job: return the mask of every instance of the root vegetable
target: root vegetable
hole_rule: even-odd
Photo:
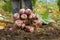
[[[19,14],[24,14],[25,13],[25,9],[20,9],[19,12]]]
[[[26,27],[25,26],[24,22],[22,25],[22,28]]]
[[[35,14],[31,14],[29,17],[29,19],[35,18],[36,17]]]
[[[13,28],[9,28],[10,31],[13,31]]]
[[[26,14],[22,14],[21,17],[23,19],[27,19],[27,15]]]
[[[30,15],[32,12],[30,9],[26,9],[25,13],[26,11],[26,14]]]
[[[34,23],[39,26],[43,25],[42,24],[41,20],[37,19],[39,20],[34,20]]]
[[[35,31],[34,30],[34,27],[32,26],[26,26],[26,31],[31,32]]]
[[[15,25],[17,25],[19,27],[21,27],[23,23],[23,21],[21,20],[17,20],[15,21]]]
[[[14,20],[19,19],[19,17],[20,17],[18,13],[15,13],[13,16]]]

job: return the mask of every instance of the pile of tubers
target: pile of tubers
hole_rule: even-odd
[[[33,12],[29,9],[20,9],[19,12],[14,14],[13,16],[14,20],[14,24],[16,27],[24,29],[29,32],[33,32],[35,27],[36,26],[41,27],[42,23],[41,20],[39,20]],[[9,29],[12,30],[12,28]]]

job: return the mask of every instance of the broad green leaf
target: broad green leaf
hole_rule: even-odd
[[[45,11],[47,12],[42,15],[41,16],[40,12],[38,13],[37,11],[36,15],[43,23],[47,24],[51,22],[51,19],[48,11]]]
[[[45,3],[39,0],[37,0],[35,6],[34,10],[36,14],[36,15],[43,23],[47,24],[51,22],[50,19],[49,8],[48,10],[46,0],[45,1]]]

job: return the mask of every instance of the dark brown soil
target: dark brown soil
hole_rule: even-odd
[[[0,30],[0,40],[60,40],[60,30],[58,25],[55,26],[54,22],[53,24],[43,25],[42,28],[40,28],[39,32],[36,30],[32,33],[24,31],[25,30],[18,29],[12,32],[8,30],[8,27],[3,30]],[[10,26],[12,26],[11,24]]]

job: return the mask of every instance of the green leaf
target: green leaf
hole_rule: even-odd
[[[7,1],[7,0],[6,1],[3,7],[1,8],[5,11],[12,12],[11,9],[12,11],[11,1]]]
[[[43,23],[48,24],[52,21],[51,20],[50,16],[48,12],[47,12],[45,13],[44,14],[44,15],[39,14],[41,13],[36,13],[36,15]]]
[[[37,10],[35,10],[36,15],[43,23],[48,24],[51,22],[51,18],[50,18],[49,9],[47,8],[47,4],[46,3],[42,3],[42,5],[40,5],[41,4],[41,1],[39,0],[36,1],[38,5],[39,4],[40,6],[36,6],[37,7]],[[39,9],[43,8],[42,10]],[[43,12],[44,9],[44,12]],[[42,6],[40,7],[40,6]],[[45,5],[46,4],[46,5]],[[46,9],[46,10],[45,10]]]

